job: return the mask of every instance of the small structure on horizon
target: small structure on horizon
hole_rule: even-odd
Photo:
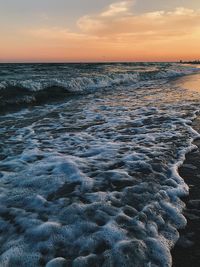
[[[200,64],[200,60],[188,61],[186,61],[180,60],[180,63],[185,64]]]

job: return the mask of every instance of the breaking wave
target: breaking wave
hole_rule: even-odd
[[[56,101],[70,95],[92,93],[98,90],[123,85],[130,85],[136,87],[151,83],[156,80],[161,80],[163,81],[196,72],[198,69],[190,67],[184,68],[177,68],[176,68],[147,71],[129,73],[111,73],[104,75],[95,75],[93,74],[85,76],[69,78],[60,78],[43,77],[28,79],[13,79],[0,81],[0,111],[4,110],[8,107],[40,104],[43,103],[47,103],[51,101]]]

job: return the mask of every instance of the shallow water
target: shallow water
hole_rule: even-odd
[[[183,88],[191,90],[195,92],[200,92],[200,77],[199,73],[196,73],[196,74],[188,76],[184,76],[177,81],[176,80],[176,84],[180,85]]]
[[[185,226],[186,221],[181,212],[184,205],[179,198],[188,193],[188,188],[177,172],[177,168],[183,160],[186,152],[192,148],[191,142],[198,134],[190,128],[191,122],[199,108],[199,93],[182,88],[180,83],[170,83],[173,78],[196,72],[196,68],[175,64],[136,64],[62,65],[6,65],[0,67],[0,81],[4,104],[0,122],[0,256],[0,266],[67,266],[115,266],[139,266],[172,266],[170,250],[179,237],[177,229]],[[14,112],[7,112],[6,91],[10,94],[9,103],[13,104],[16,99],[16,87],[32,93],[28,96],[35,97],[35,92],[45,90],[45,104],[41,105],[36,101],[31,101],[31,106],[24,107],[21,103],[22,95],[18,96],[18,110]],[[53,79],[60,82],[62,77],[62,89],[68,91],[71,95],[52,103],[48,98],[48,89],[58,85],[52,83]],[[73,87],[68,85],[73,82]],[[11,76],[14,70],[15,76]]]

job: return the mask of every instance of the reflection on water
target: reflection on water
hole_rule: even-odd
[[[191,90],[196,92],[200,92],[200,76],[199,74],[195,74],[193,75],[181,78],[178,82],[178,84],[180,84],[183,88]]]

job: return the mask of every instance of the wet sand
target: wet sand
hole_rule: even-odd
[[[183,199],[186,205],[184,211],[184,215],[187,220],[187,224],[186,228],[180,231],[180,237],[172,252],[173,263],[173,267],[200,267],[200,138],[192,142],[198,147],[186,155],[186,159],[183,164],[179,169],[179,173],[181,177],[185,180],[189,187],[189,196]],[[200,75],[198,74],[196,75],[192,75],[188,77],[182,78],[177,82],[182,84],[184,88],[200,92]],[[200,113],[197,117],[193,123],[193,127],[196,131],[200,133]]]
[[[196,74],[191,75],[182,77],[174,80],[175,81],[171,83],[174,85],[177,85],[189,90],[193,91],[194,92],[200,92],[200,75],[198,71]]]

